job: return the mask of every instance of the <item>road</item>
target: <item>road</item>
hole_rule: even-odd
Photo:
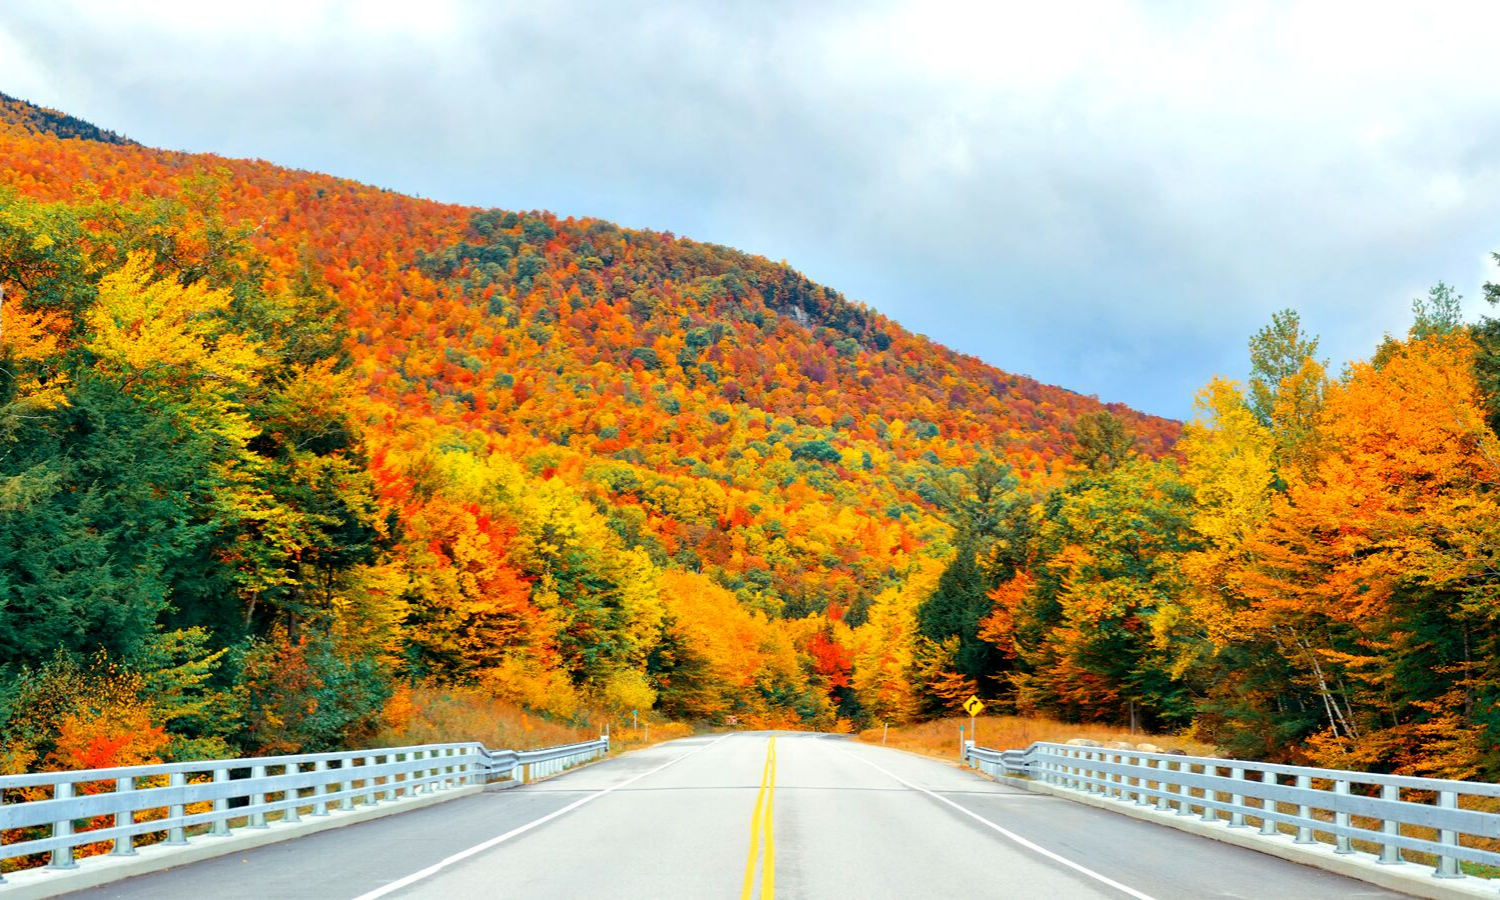
[[[1124,816],[1000,785],[951,764],[827,735],[746,733],[675,741],[588,766],[533,785],[480,795],[138,878],[73,896],[98,899],[299,897],[422,900],[504,898],[1033,898],[1297,898],[1396,897],[1379,888]]]

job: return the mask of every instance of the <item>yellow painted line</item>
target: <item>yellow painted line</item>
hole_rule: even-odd
[[[775,846],[773,830],[773,805],[776,774],[776,748],[775,737],[771,736],[769,743],[770,779],[767,788],[764,822],[764,835],[765,845],[763,859],[762,890],[761,898],[774,898],[775,854]]]
[[[749,900],[755,895],[754,891],[757,859],[762,860],[761,898],[774,898],[774,860],[773,803],[776,758],[775,751],[775,736],[768,740],[766,761],[763,770],[763,775],[752,816],[749,848],[741,896],[742,900]],[[763,858],[760,851],[764,843]]]

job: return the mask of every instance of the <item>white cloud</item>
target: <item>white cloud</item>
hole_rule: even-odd
[[[1442,278],[1475,297],[1474,255],[1500,247],[1500,91],[1489,50],[1500,7],[1479,3],[1440,7],[1366,3],[1150,4],[1105,0],[1081,4],[961,3],[663,3],[635,8],[603,3],[364,2],[156,3],[144,11],[104,0],[40,1],[0,9],[0,90],[36,98],[153,144],[269,158],[446,199],[601,216],[736,245],[788,261],[915,328],[1009,369],[1169,414],[1187,414],[1193,387],[1216,371],[1241,371],[1245,337],[1277,307],[1299,305],[1335,358],[1367,354],[1381,333],[1405,329],[1410,297]]]

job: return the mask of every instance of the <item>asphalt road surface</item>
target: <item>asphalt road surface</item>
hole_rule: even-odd
[[[1363,883],[1065,800],[999,785],[951,764],[827,735],[746,733],[675,741],[573,771],[534,785],[485,794],[137,878],[73,896],[127,900],[171,898],[314,898],[420,900],[480,898],[971,898],[1278,898],[1399,897]]]

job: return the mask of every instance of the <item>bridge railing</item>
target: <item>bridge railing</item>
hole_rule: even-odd
[[[47,854],[50,869],[74,868],[77,847],[109,843],[111,855],[131,856],[141,835],[160,835],[168,845],[186,845],[190,835],[203,834],[205,839],[229,836],[232,829],[266,829],[272,820],[290,823],[393,801],[504,779],[528,781],[607,754],[610,742],[604,739],[531,751],[489,750],[479,743],[467,742],[327,753],[184,762],[155,765],[0,776],[0,861]]]
[[[1038,742],[1023,750],[996,750],[967,745],[966,762],[992,775],[1021,775],[1059,788],[1145,806],[1178,816],[1194,816],[1232,828],[1254,828],[1269,841],[1284,835],[1301,844],[1332,843],[1337,854],[1373,853],[1381,864],[1404,864],[1403,850],[1435,857],[1436,877],[1463,878],[1460,862],[1500,867],[1500,784],[1378,774],[1108,748]]]

